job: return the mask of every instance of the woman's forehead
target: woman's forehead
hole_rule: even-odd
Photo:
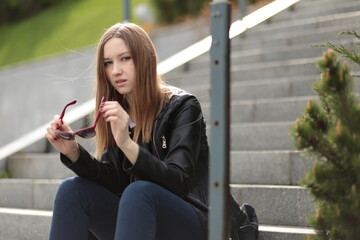
[[[110,38],[104,45],[104,58],[116,56],[120,55],[118,54],[129,53],[130,51],[130,49],[122,38]]]

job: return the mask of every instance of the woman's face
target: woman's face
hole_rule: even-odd
[[[134,88],[135,80],[135,68],[132,57],[128,48],[123,39],[119,38],[111,38],[105,43],[104,48],[104,68],[108,79],[112,85],[119,93],[123,95],[130,94]]]

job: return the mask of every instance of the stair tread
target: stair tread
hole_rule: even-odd
[[[261,232],[265,231],[268,232],[287,233],[304,234],[315,234],[315,230],[313,228],[300,226],[288,226],[274,225],[260,224],[259,227],[259,231]]]
[[[35,216],[52,217],[52,211],[42,210],[30,209],[12,208],[6,208],[0,207],[0,214],[4,214],[19,215]]]

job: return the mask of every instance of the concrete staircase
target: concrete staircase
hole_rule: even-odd
[[[314,204],[307,190],[298,186],[298,182],[310,168],[311,162],[294,149],[294,145],[289,135],[289,129],[300,115],[309,98],[316,99],[312,87],[312,82],[320,80],[320,74],[315,64],[316,60],[321,57],[325,48],[315,48],[310,46],[330,41],[338,43],[337,34],[342,31],[355,29],[359,32],[360,8],[360,1],[313,0],[302,0],[291,9],[279,14],[268,21],[246,32],[244,36],[240,36],[232,40],[231,60],[231,191],[239,202],[247,202],[253,205],[257,212],[261,226],[260,239],[305,239],[306,235],[312,233],[306,221],[307,216],[314,212]],[[166,81],[191,91],[200,98],[206,118],[210,119],[209,55],[204,55],[190,62],[186,68],[180,68],[166,75]],[[341,42],[348,46],[353,39],[342,37]],[[357,66],[353,71],[360,71]]]
[[[315,60],[321,56],[325,48],[314,48],[309,46],[327,41],[336,42],[336,35],[343,30],[359,30],[360,14],[360,2],[356,0],[303,0],[296,4],[292,11],[288,10],[275,16],[268,21],[246,32],[245,36],[232,39],[231,64],[231,191],[239,202],[247,202],[255,207],[261,226],[259,240],[292,240],[303,239],[312,232],[306,222],[306,217],[314,211],[313,203],[307,190],[297,184],[310,166],[310,162],[294,149],[292,141],[288,134],[289,128],[301,114],[302,109],[306,104],[308,98],[316,99],[312,90],[312,82],[319,80],[319,72],[315,66]],[[12,173],[12,179],[0,179],[0,240],[47,239],[50,225],[52,204],[56,190],[62,178],[74,175],[59,163],[59,156],[55,153],[45,154],[19,153],[9,158],[7,167]],[[186,68],[181,67],[166,75],[165,79],[170,83],[183,88],[195,94],[201,102],[205,116],[209,121],[210,111],[209,55],[206,54],[188,63]],[[350,43],[351,39],[341,38]]]

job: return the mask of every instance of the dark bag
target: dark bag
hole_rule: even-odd
[[[229,195],[230,201],[232,205],[232,212],[230,222],[229,231],[230,229],[229,236],[229,240],[256,240],[258,237],[258,221],[256,213],[254,208],[248,204],[246,202],[240,206],[234,199],[230,193]],[[199,200],[193,195],[189,194],[187,197],[187,201],[188,201],[192,204],[198,209],[205,213],[208,213],[208,207]]]
[[[258,221],[257,216],[253,207],[246,203],[245,203],[240,206],[232,197],[233,207],[233,212],[231,224],[232,224],[231,229],[231,240],[256,240],[258,237]]]
[[[88,240],[98,240],[95,236],[91,231],[88,231]]]

